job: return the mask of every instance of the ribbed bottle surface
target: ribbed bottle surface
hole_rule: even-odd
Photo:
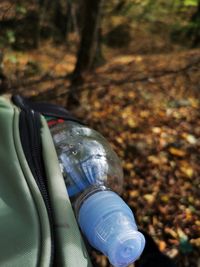
[[[59,159],[60,164],[68,191],[69,196],[74,196],[82,192],[91,185],[105,185],[111,188],[116,192],[121,193],[123,185],[123,173],[120,161],[118,157],[104,137],[96,131],[78,123],[71,121],[65,121],[65,122],[56,124],[50,128]]]

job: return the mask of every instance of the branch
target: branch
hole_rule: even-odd
[[[147,82],[145,81],[148,81],[151,77],[151,79],[155,79],[170,75],[181,74],[179,73],[185,72],[189,70],[194,67],[198,66],[200,63],[200,57],[197,61],[196,59],[195,62],[193,62],[187,65],[186,66],[176,70],[166,70],[161,72],[157,72],[153,75],[149,75],[144,77],[138,78],[132,80],[132,79],[127,78],[123,80],[118,81],[114,80],[108,80],[108,82],[112,84],[119,85],[126,83]],[[107,84],[103,84],[104,86]]]
[[[144,77],[133,79],[126,78],[126,79],[118,81],[114,80],[108,79],[104,82],[100,82],[101,86],[105,88],[112,84],[113,85],[120,85],[130,83],[143,82],[147,82],[151,77],[151,79],[155,79],[171,75],[174,75],[182,73],[187,71],[194,67],[197,67],[200,63],[200,58],[199,58],[194,61],[179,69],[175,70],[166,70],[161,72],[157,72],[153,75],[149,75]],[[45,100],[45,96],[47,96],[49,100],[55,98],[55,91],[63,86],[63,84],[57,86],[53,88],[50,88],[44,92],[39,93],[35,98],[40,99],[40,98],[44,98]],[[84,83],[84,88],[82,83],[79,87],[79,85],[77,85],[76,90],[76,92],[82,91],[90,89],[91,90],[96,88],[98,82],[93,84],[92,84],[90,80],[88,83]],[[56,95],[57,98],[66,96],[69,92],[69,88],[65,88],[65,90]],[[103,77],[100,78],[103,79]]]
[[[70,76],[68,75],[52,76],[48,75],[50,74],[46,74],[42,76],[38,79],[25,81],[20,83],[21,84],[18,84],[13,81],[10,82],[12,82],[12,86],[14,89],[18,89],[22,87],[28,87],[42,83],[50,81],[54,81],[61,80],[69,79]]]

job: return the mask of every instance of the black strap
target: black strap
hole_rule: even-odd
[[[15,95],[11,97],[14,104],[22,109],[22,110],[31,109],[42,114],[42,115],[47,116],[59,118],[61,118],[65,120],[70,120],[75,121],[81,123],[78,119],[73,116],[70,112],[63,107],[58,105],[44,102],[33,102],[26,98],[19,95]]]

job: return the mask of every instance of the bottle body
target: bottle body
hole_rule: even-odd
[[[96,131],[72,121],[64,121],[64,122],[55,124],[54,126],[50,128],[59,159],[60,164],[68,191],[70,197],[74,196],[82,192],[91,185],[105,185],[111,188],[116,192],[121,193],[123,185],[123,173],[120,161],[117,156],[103,136]]]

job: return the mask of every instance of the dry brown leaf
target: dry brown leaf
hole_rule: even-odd
[[[181,170],[187,177],[192,178],[194,174],[194,172],[193,168],[188,166],[189,167],[185,167],[183,166],[180,168]]]
[[[170,147],[169,150],[169,152],[173,155],[178,157],[182,157],[186,156],[186,152],[184,150],[178,149],[174,147]]]
[[[161,240],[161,241],[158,242],[159,249],[162,253],[166,248],[166,246],[167,246],[165,242]]]
[[[137,198],[139,195],[139,191],[135,190],[131,190],[130,192],[129,190],[129,196],[132,198]]]
[[[164,229],[165,233],[169,234],[176,239],[178,236],[176,232],[172,229],[168,227],[165,227]]]
[[[144,197],[145,200],[150,204],[154,202],[155,198],[155,196],[151,194],[145,194]]]
[[[199,247],[200,247],[200,236],[199,238],[193,239],[190,240],[190,242],[191,244],[196,246]]]

